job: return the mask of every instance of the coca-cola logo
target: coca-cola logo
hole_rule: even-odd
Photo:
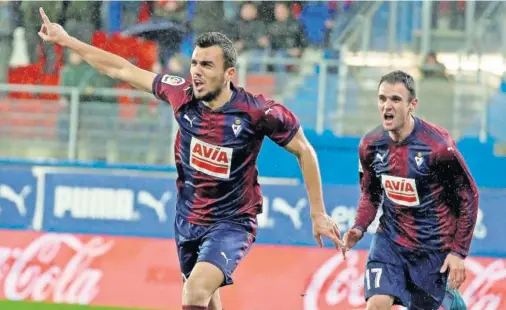
[[[333,256],[320,267],[313,276],[309,285],[305,293],[304,302],[304,310],[316,310],[322,307],[336,306],[345,303],[352,307],[365,305],[363,291],[363,278],[364,274],[361,265],[362,261],[358,252],[354,251],[349,251],[345,261],[340,253]]]
[[[94,237],[84,244],[78,237],[68,234],[46,234],[35,239],[24,248],[18,248],[0,247],[0,283],[6,298],[12,300],[51,301],[61,303],[69,303],[88,304],[95,298],[99,291],[99,283],[103,275],[101,270],[89,267],[94,259],[108,252],[113,247],[113,241],[107,241],[101,237]]]
[[[336,254],[330,258],[314,273],[306,290],[304,298],[304,310],[334,309],[339,306],[349,309],[365,309],[365,303],[363,286],[364,270],[367,253],[366,251],[351,251],[346,254],[348,259],[344,260],[341,254]],[[460,290],[469,310],[495,310],[504,309],[506,285],[506,261],[500,259],[492,260],[488,263],[480,263],[477,259],[466,258],[467,279],[463,286]]]

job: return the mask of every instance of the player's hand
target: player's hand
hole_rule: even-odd
[[[363,232],[361,230],[357,229],[350,229],[349,231],[344,234],[343,241],[345,246],[344,246],[342,250],[344,257],[346,252],[352,248],[360,241],[363,236]]]
[[[313,234],[316,241],[320,247],[324,247],[323,246],[322,236],[326,237],[332,241],[338,250],[342,248],[344,244],[340,239],[340,233],[337,224],[326,214],[319,214],[312,217],[313,229]]]
[[[441,273],[445,273],[449,268],[449,275],[448,279],[449,283],[449,289],[458,289],[466,279],[466,271],[464,261],[462,258],[454,254],[448,254],[440,271]]]
[[[46,42],[56,43],[65,46],[65,42],[71,37],[67,33],[62,26],[56,23],[52,23],[47,16],[42,8],[39,9],[43,23],[39,32],[38,33],[41,38]]]

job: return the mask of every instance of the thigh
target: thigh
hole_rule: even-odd
[[[251,246],[255,239],[255,235],[240,225],[225,223],[216,225],[204,236],[199,248],[199,253],[197,262],[205,262],[213,264],[221,270],[224,276],[224,280],[221,286],[233,284],[232,274],[240,262],[249,251]]]
[[[439,273],[447,253],[421,253],[416,256],[411,255],[412,259],[409,260],[409,264],[408,271],[410,280],[411,302],[413,309],[438,309],[444,298],[446,289],[447,277],[448,273]]]
[[[190,242],[184,242],[178,241],[178,236],[176,236],[176,243],[177,251],[179,262],[181,273],[182,273],[183,281],[186,281],[189,277],[197,261],[198,255],[198,243]]]
[[[440,309],[441,302],[435,299],[431,294],[415,285],[410,281],[407,288],[410,294],[410,300],[409,304],[407,308],[409,310],[436,310]]]
[[[406,306],[409,304],[409,295],[406,290],[407,286],[407,280],[404,262],[394,247],[392,243],[380,234],[376,234],[373,238],[367,261],[364,278],[365,298],[367,300],[373,296],[386,295],[392,296],[395,304]]]
[[[182,274],[183,280],[187,280],[189,277],[191,272],[195,266],[197,262],[199,247],[201,240],[200,235],[196,233],[194,228],[193,230],[189,223],[188,223],[178,216],[176,216],[174,227],[176,245],[180,268]]]

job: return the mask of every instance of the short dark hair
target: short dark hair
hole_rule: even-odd
[[[214,46],[218,46],[223,50],[224,65],[225,69],[235,67],[237,59],[237,53],[233,43],[227,36],[222,33],[218,32],[207,32],[200,35],[195,41],[195,45],[201,48],[206,48]]]
[[[382,76],[378,85],[378,89],[382,83],[385,82],[389,84],[391,84],[402,83],[407,89],[409,93],[409,96],[408,100],[411,101],[416,98],[416,95],[415,82],[412,76],[407,73],[403,71],[397,70],[398,71],[394,71]]]

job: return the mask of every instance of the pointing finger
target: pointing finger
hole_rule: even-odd
[[[48,24],[52,24],[51,23],[49,19],[44,11],[42,7],[38,9],[40,10],[39,11],[42,19],[44,23],[45,24],[50,25]]]

